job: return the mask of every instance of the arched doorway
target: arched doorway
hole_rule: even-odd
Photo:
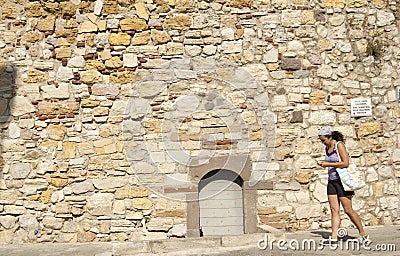
[[[237,173],[227,170],[222,169],[218,170],[214,170],[208,173],[200,180],[198,188],[199,192],[200,224],[200,228],[203,236],[222,235],[237,235],[244,234],[244,223],[243,200],[243,192],[242,188],[243,184],[243,179]]]
[[[257,232],[257,211],[256,207],[257,197],[257,189],[264,189],[267,187],[272,187],[272,184],[264,184],[264,182],[259,182],[253,186],[249,186],[249,180],[252,168],[252,163],[248,155],[238,155],[231,156],[219,156],[211,158],[207,163],[199,165],[190,166],[189,173],[190,180],[194,183],[196,188],[195,191],[186,193],[187,205],[187,233],[189,237],[197,237],[201,236],[200,215],[200,208],[199,191],[202,191],[209,180],[206,180],[207,175],[211,175],[213,171],[220,170],[229,170],[229,172],[234,173],[234,178],[229,179],[231,183],[237,184],[232,186],[240,186],[242,191],[243,215],[243,228],[245,234],[253,233]],[[240,176],[241,182],[231,182],[237,180],[235,179]],[[215,179],[219,176],[215,176]]]

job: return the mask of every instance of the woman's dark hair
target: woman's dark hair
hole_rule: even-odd
[[[332,137],[335,141],[339,141],[344,142],[344,136],[341,132],[337,131],[333,131],[331,135]]]

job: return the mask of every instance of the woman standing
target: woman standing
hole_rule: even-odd
[[[349,164],[349,157],[344,142],[344,136],[340,132],[334,131],[329,125],[321,128],[318,134],[320,141],[326,146],[326,153],[325,160],[318,163],[321,167],[328,167],[328,182],[327,189],[328,199],[331,211],[331,219],[332,233],[330,241],[334,243],[338,241],[338,230],[340,226],[340,205],[341,203],[345,212],[358,229],[360,236],[360,242],[364,244],[367,241],[369,241],[369,237],[364,230],[359,215],[352,209],[352,196],[354,195],[354,191],[345,191],[341,182],[339,175],[336,170],[336,168],[346,168]]]

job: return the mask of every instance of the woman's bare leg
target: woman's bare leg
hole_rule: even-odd
[[[332,236],[331,234],[332,239],[337,239],[337,232],[340,226],[340,203],[337,195],[328,195],[328,199],[331,211],[331,220],[332,232]]]
[[[351,196],[347,196],[349,197],[339,197],[339,199],[342,205],[345,212],[356,226],[360,234],[360,235],[365,236],[366,234],[366,233],[363,228],[362,224],[361,219],[358,214],[354,211],[352,207],[352,203]]]

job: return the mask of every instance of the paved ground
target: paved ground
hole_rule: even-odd
[[[348,231],[348,236],[335,247],[323,246],[319,244],[322,239],[329,237],[330,232],[324,230],[303,232],[285,233],[272,232],[238,236],[214,237],[144,241],[97,243],[55,244],[37,244],[15,245],[6,245],[0,246],[0,256],[23,256],[27,255],[32,256],[123,256],[131,255],[140,256],[227,256],[256,256],[279,255],[289,256],[290,255],[336,255],[395,255],[400,256],[400,226],[376,226],[365,228],[370,235],[372,242],[369,246],[362,246],[353,242],[358,235],[354,229]]]

